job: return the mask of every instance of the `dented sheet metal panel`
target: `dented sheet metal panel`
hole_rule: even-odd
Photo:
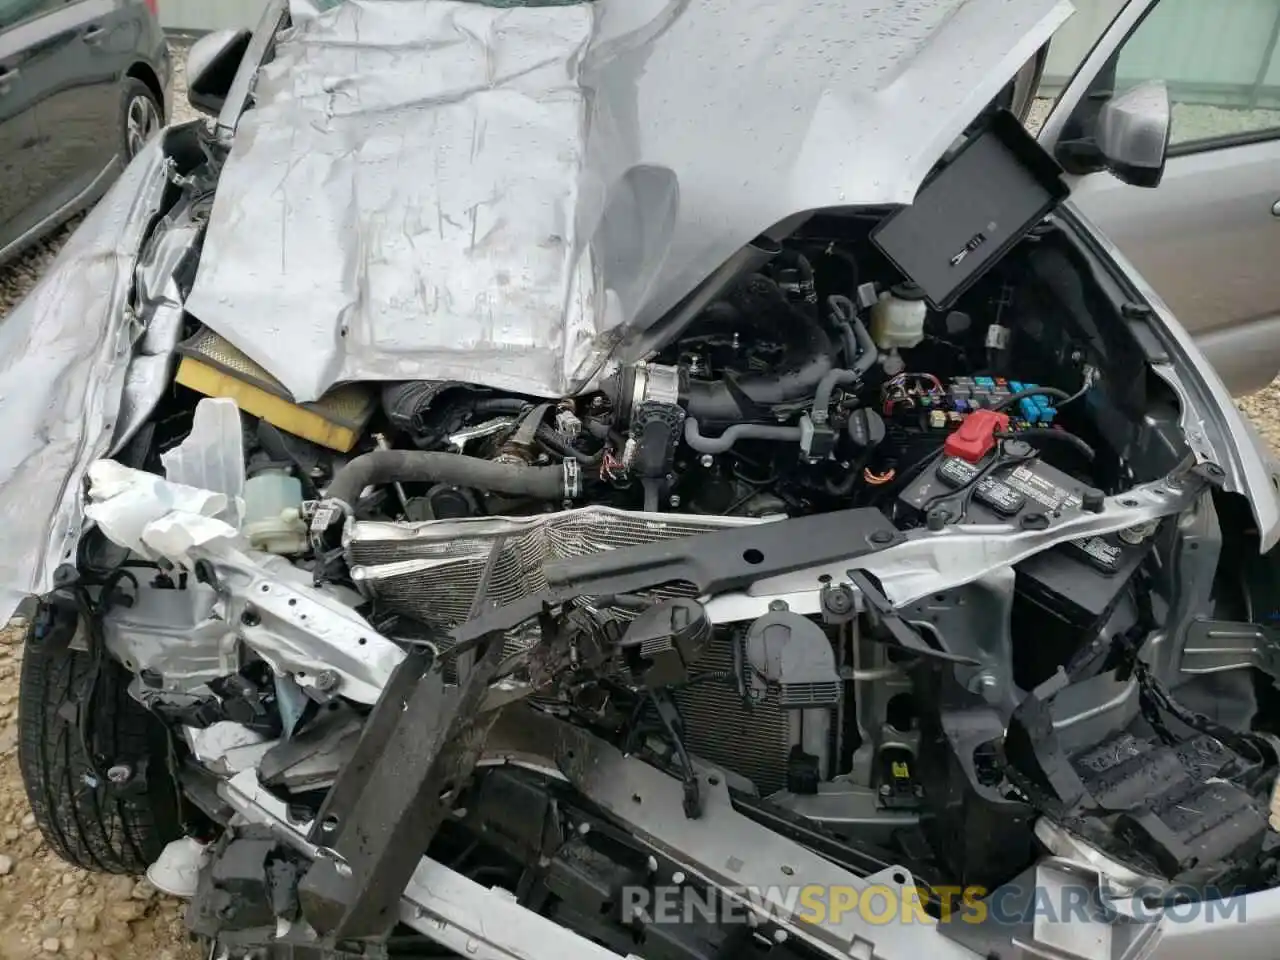
[[[72,236],[32,292],[0,323],[0,406],[4,428],[0,456],[0,522],[8,548],[0,557],[0,614],[7,618],[26,595],[46,591],[56,565],[70,558],[81,531],[82,479],[90,463],[107,452],[121,407],[123,390],[138,331],[128,306],[140,245],[160,207],[168,180],[161,138],[151,141]]]
[[[218,194],[189,310],[277,376],[299,401],[314,400],[336,381],[452,378],[547,396],[570,392],[596,374],[623,333],[652,324],[743,244],[790,215],[832,205],[907,202],[950,143],[1071,12],[1068,0],[834,0],[787,6],[771,0],[616,0],[545,6],[510,6],[448,0],[351,0],[336,6],[294,0],[294,23],[258,76],[255,107],[243,116]]]

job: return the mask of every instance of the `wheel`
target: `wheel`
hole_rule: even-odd
[[[167,843],[182,835],[176,784],[169,773],[167,733],[162,724],[127,694],[128,674],[119,664],[104,655],[93,700],[91,742],[99,771],[134,773],[132,786],[105,788],[85,752],[75,712],[93,672],[89,653],[42,642],[34,617],[28,630],[21,669],[18,718],[20,770],[34,817],[47,843],[64,860],[91,871],[140,875],[159,855]]]
[[[163,127],[163,109],[150,88],[143,82],[133,78],[126,78],[123,91],[121,129],[123,155],[126,163],[132,160],[152,137]]]

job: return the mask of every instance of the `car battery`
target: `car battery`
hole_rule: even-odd
[[[1073,478],[1038,459],[1021,461],[998,467],[989,474],[975,481],[983,467],[958,458],[945,456],[924,471],[900,494],[899,503],[913,511],[921,521],[932,509],[942,508],[954,519],[964,512],[963,523],[1017,523],[1032,513],[1055,517],[1080,508],[1089,485]]]

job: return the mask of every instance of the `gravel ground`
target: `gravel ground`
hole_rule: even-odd
[[[198,960],[199,953],[187,939],[182,919],[182,904],[157,894],[144,881],[97,875],[69,867],[54,856],[42,842],[27,803],[16,762],[16,730],[17,674],[23,651],[19,624],[0,629],[0,928],[7,933],[0,941],[0,960],[24,960],[31,957],[61,955],[86,960],[147,957],[156,960]],[[73,223],[0,272],[0,320],[39,278],[73,228]],[[1241,401],[1241,405],[1276,449],[1280,450],[1280,382]],[[182,50],[178,50],[174,121],[184,121],[196,116],[186,103]],[[1042,120],[1049,104],[1041,102],[1033,116]]]

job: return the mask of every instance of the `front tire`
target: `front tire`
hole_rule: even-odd
[[[116,764],[146,773],[137,792],[95,786],[94,764],[87,758],[74,717],[91,675],[92,659],[87,652],[43,644],[32,625],[27,634],[21,670],[18,722],[20,770],[34,817],[47,843],[63,860],[90,871],[140,875],[155,861],[167,843],[182,835],[176,786],[169,773],[167,733],[163,725],[127,693],[129,676],[117,662],[104,656],[93,702],[91,749],[99,760],[97,768]]]

